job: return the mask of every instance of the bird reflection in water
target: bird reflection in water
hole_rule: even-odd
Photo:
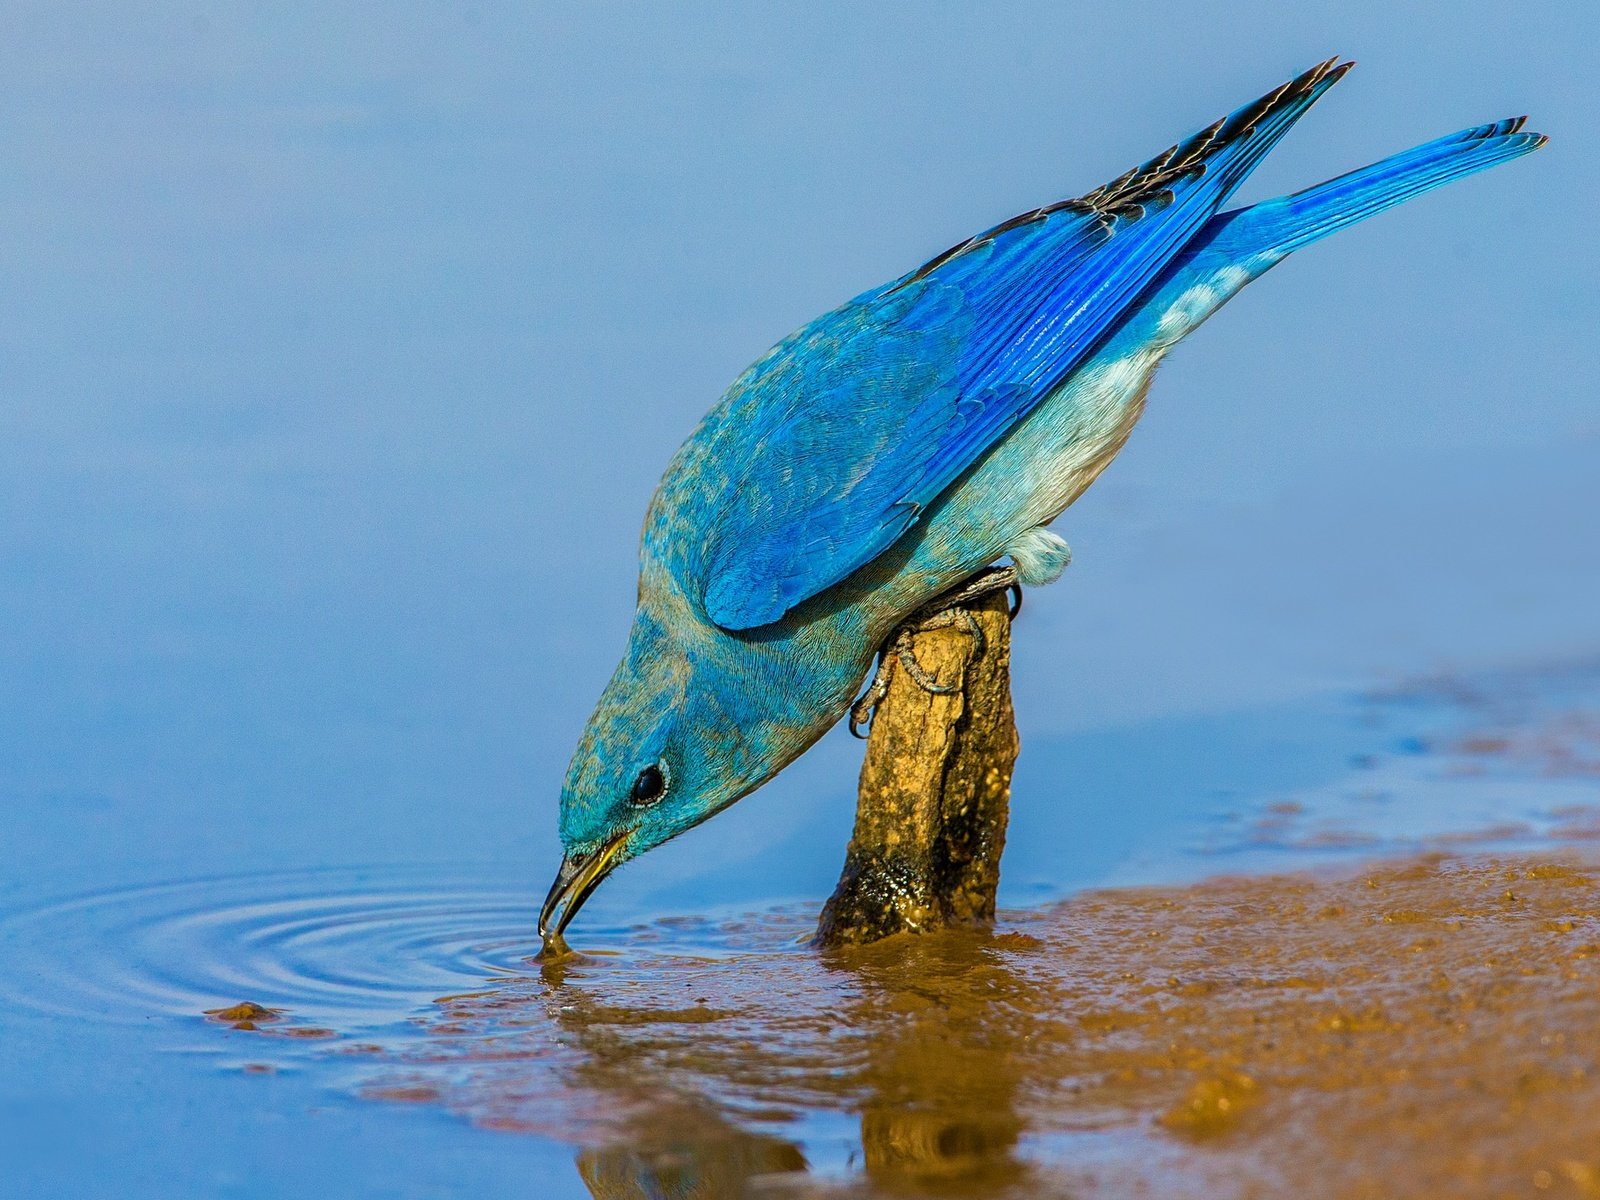
[[[1014,1152],[1025,1125],[1015,1106],[1021,1068],[1012,1050],[1043,1032],[1028,1016],[1048,1000],[1015,966],[1029,939],[963,930],[820,955],[794,945],[798,924],[774,943],[771,919],[757,936],[768,952],[711,958],[575,955],[539,964],[539,973],[489,992],[448,1001],[430,1047],[432,1064],[453,1063],[442,1099],[481,1123],[579,1142],[578,1171],[593,1196],[715,1200],[759,1193],[770,1183],[783,1195],[818,1195],[859,1172],[885,1190],[937,1184],[942,1194],[994,1196],[1023,1181],[1027,1171]],[[859,1124],[859,1146],[818,1167],[817,1175],[784,1127],[837,1115]],[[812,1147],[830,1144],[813,1123],[805,1140]]]
[[[710,1108],[686,1111],[662,1110],[641,1126],[636,1140],[586,1149],[577,1156],[577,1170],[595,1200],[718,1200],[749,1195],[766,1181],[807,1170],[807,1162],[799,1147],[778,1138],[742,1131]]]

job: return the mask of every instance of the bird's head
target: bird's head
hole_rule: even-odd
[[[621,864],[695,826],[765,782],[812,740],[772,702],[773,691],[751,676],[749,664],[730,664],[693,651],[643,613],[635,621],[627,654],[604,691],[575,751],[560,796],[559,828],[564,858],[540,915],[540,933],[548,939],[560,934],[598,884]]]

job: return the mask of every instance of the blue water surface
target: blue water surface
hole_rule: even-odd
[[[1600,16],[1575,4],[1510,18],[1499,5],[1352,4],[1129,4],[1082,14],[1051,4],[543,6],[398,2],[369,10],[300,4],[60,3],[7,6],[0,210],[0,1193],[33,1197],[585,1195],[570,1145],[484,1129],[435,1108],[371,1103],[328,1054],[269,1055],[198,1014],[243,999],[283,1004],[350,1039],[400,1024],[441,991],[515,967],[531,949],[532,907],[555,866],[554,801],[572,743],[623,645],[641,512],[668,455],[738,369],[799,322],[1013,212],[1093,186],[1314,61],[1342,52],[1362,65],[1273,155],[1249,196],[1296,188],[1456,127],[1526,111],[1553,143],[1537,156],[1422,200],[1298,257],[1241,297],[1164,367],[1146,417],[1122,458],[1058,526],[1078,556],[1060,586],[1033,594],[1018,628],[1016,695],[1023,735],[1003,900],[1018,906],[1095,884],[1168,880],[1417,847],[1499,825],[1537,835],[1594,790],[1535,772],[1462,781],[1429,748],[1491,720],[1453,691],[1400,686],[1445,678],[1522,696],[1515,721],[1593,705],[1600,643],[1600,430],[1591,335],[1600,291],[1590,212],[1600,176],[1592,57]],[[756,797],[620,874],[584,912],[597,930],[673,915],[818,903],[831,887],[849,828],[859,747],[838,732]]]

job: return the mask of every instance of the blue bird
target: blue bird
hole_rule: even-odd
[[[912,615],[976,578],[978,587],[1053,582],[1071,555],[1049,526],[1102,472],[1130,435],[1161,357],[1242,288],[1299,248],[1441,184],[1533,151],[1545,142],[1516,119],[1465,129],[1299,193],[1226,212],[1218,211],[1274,144],[1353,64],[1329,60],[1096,190],[1012,218],[809,323],[770,349],[733,383],[672,459],[645,516],[636,614],[627,649],[576,749],[559,802],[564,859],[539,918],[541,934],[556,939],[597,884],[621,863],[700,823],[772,778],[844,715],[879,650]]]

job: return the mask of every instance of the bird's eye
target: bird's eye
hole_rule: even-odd
[[[661,764],[652,764],[642,770],[634,782],[629,797],[630,802],[637,806],[646,806],[657,802],[665,795],[667,788],[667,778]]]

